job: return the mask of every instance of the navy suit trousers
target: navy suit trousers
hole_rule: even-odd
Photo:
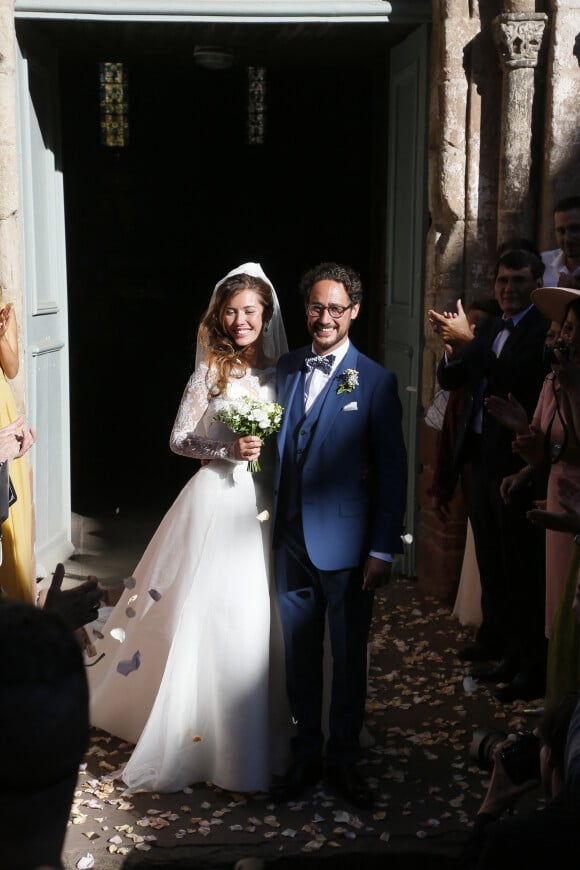
[[[326,614],[328,619],[333,660],[333,674],[326,757],[333,764],[352,764],[360,755],[359,736],[363,723],[367,683],[367,645],[372,613],[373,593],[362,591],[362,571],[360,567],[339,571],[320,571],[312,564],[306,551],[300,516],[281,529],[276,551],[276,571],[281,620],[285,638],[287,689],[292,714],[297,723],[297,733],[292,739],[292,753],[296,761],[309,761],[322,757],[323,739],[321,724],[323,688],[323,651]]]

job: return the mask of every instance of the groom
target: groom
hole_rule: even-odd
[[[362,295],[361,278],[349,267],[325,262],[308,271],[301,282],[312,345],[282,356],[277,369],[277,400],[286,410],[279,435],[274,528],[277,585],[286,651],[287,690],[296,731],[291,743],[293,763],[283,780],[272,787],[275,800],[291,800],[322,777],[323,736],[321,728],[323,673],[323,637],[328,616],[333,662],[333,674],[328,740],[325,749],[328,780],[350,801],[358,807],[371,807],[372,794],[356,767],[366,694],[367,664],[366,654],[374,590],[389,581],[393,554],[400,552],[406,485],[406,456],[401,427],[401,409],[395,376],[359,352],[349,341],[350,324],[358,317]]]

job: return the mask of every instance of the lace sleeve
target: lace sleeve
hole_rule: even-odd
[[[218,459],[236,461],[234,457],[234,440],[216,440],[208,437],[211,426],[211,418],[208,413],[209,407],[207,378],[208,368],[203,364],[194,371],[185,389],[170,437],[170,447],[172,451],[178,454],[202,460]]]

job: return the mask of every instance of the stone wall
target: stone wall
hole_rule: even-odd
[[[553,204],[562,196],[580,193],[580,134],[577,106],[580,83],[580,0],[514,0],[507,2],[456,0],[433,0],[433,23],[429,139],[429,207],[431,219],[426,252],[425,311],[452,309],[460,296],[466,302],[478,296],[492,294],[496,245],[512,236],[521,235],[536,241],[541,250],[554,246],[552,223]],[[443,531],[427,497],[437,446],[437,433],[423,424],[419,440],[421,474],[418,482],[417,569],[419,584],[448,601],[458,581],[463,550],[465,508],[459,495],[453,503],[451,522]],[[421,402],[427,408],[437,388],[436,369],[442,348],[426,323]]]
[[[550,4],[550,22],[546,76],[543,164],[541,170],[538,241],[542,250],[556,247],[553,232],[553,207],[558,200],[568,195],[580,195],[580,130],[578,100],[580,89],[580,0],[553,0]]]

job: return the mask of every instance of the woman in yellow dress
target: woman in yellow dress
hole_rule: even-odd
[[[0,586],[7,597],[33,602],[34,598],[34,580],[32,526],[32,505],[30,471],[27,457],[23,456],[10,463],[10,476],[16,496],[16,500],[9,509],[9,515],[2,525],[2,563],[0,567]],[[0,428],[18,419],[19,415],[12,392],[7,380],[15,377],[19,370],[17,322],[12,303],[7,303],[0,308],[0,409]]]

